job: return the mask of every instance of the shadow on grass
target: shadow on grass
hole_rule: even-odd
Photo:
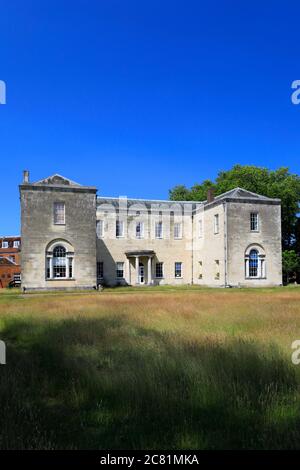
[[[31,320],[9,320],[0,335],[7,343],[7,365],[0,368],[0,449],[173,449],[296,448],[300,446],[300,413],[297,401],[297,382],[293,368],[274,347],[265,348],[252,342],[230,341],[220,344],[209,338],[201,343],[188,342],[188,338],[142,328],[123,316],[98,319],[76,319],[53,322],[35,322]]]

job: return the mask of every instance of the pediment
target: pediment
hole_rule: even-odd
[[[56,186],[81,186],[81,185],[73,181],[58,174],[54,174],[54,175],[48,177],[44,179],[40,180],[33,184],[51,185]]]

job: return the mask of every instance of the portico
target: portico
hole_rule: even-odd
[[[138,250],[136,251],[130,251],[126,252],[126,256],[128,261],[128,268],[129,284],[142,285],[153,285],[152,260],[156,253],[152,250]],[[133,277],[131,272],[132,270],[132,266],[134,270]]]

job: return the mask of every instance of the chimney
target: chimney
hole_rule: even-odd
[[[23,184],[28,184],[29,182],[29,172],[28,170],[24,170],[23,173]]]
[[[214,187],[213,189],[212,187],[208,189],[207,194],[207,202],[209,203],[213,202],[214,198],[214,190],[215,192]]]

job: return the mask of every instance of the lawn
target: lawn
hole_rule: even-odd
[[[0,291],[0,338],[7,344],[7,365],[0,365],[0,449],[281,449],[300,448],[300,367],[291,363],[291,343],[300,337],[300,288],[256,289],[204,289],[188,287],[183,288],[113,289],[89,293],[22,294],[16,290]]]

